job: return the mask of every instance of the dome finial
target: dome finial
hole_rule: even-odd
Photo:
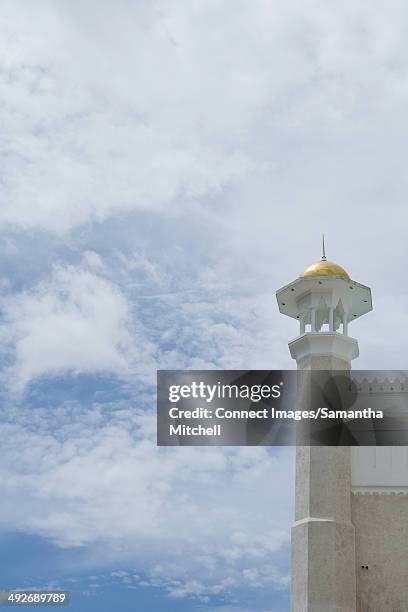
[[[325,237],[323,232],[322,237],[322,261],[326,261],[325,243]]]

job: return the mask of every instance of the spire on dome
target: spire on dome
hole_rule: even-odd
[[[325,243],[325,237],[323,232],[322,237],[322,261],[326,261]]]

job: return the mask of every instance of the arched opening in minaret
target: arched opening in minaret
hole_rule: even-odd
[[[348,315],[340,299],[336,305],[329,299],[325,296],[321,296],[317,306],[313,305],[305,301],[298,317],[300,326],[300,336],[304,333],[341,333],[347,336]]]

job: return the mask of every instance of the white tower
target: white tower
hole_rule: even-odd
[[[350,449],[346,447],[298,447],[296,458],[295,522],[292,531],[292,612],[356,612],[355,530],[351,518],[351,478]],[[359,355],[357,340],[348,335],[349,323],[372,309],[371,292],[369,288],[351,279],[345,270],[336,264],[326,260],[323,239],[323,252],[321,260],[305,269],[298,279],[277,291],[277,299],[280,312],[299,321],[299,335],[289,343],[290,353],[297,363],[298,369],[335,370],[350,370],[352,360]]]

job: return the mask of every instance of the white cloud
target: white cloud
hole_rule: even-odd
[[[49,229],[60,234],[75,227],[86,251],[95,253],[87,263],[97,270],[101,244],[92,244],[98,229],[95,223],[81,235],[80,226],[91,221],[106,221],[106,237],[101,249],[120,252],[123,235],[135,235],[134,252],[124,254],[121,262],[131,275],[144,273],[163,293],[181,284],[187,267],[200,269],[202,286],[214,296],[232,291],[260,295],[289,281],[318,255],[321,230],[326,230],[329,256],[345,266],[353,278],[373,285],[375,313],[358,323],[362,346],[360,366],[374,364],[363,344],[374,346],[371,352],[380,355],[378,347],[389,332],[377,296],[403,291],[408,187],[405,170],[406,110],[408,91],[405,67],[408,53],[404,28],[407,6],[398,0],[372,7],[349,1],[329,10],[324,2],[313,0],[298,4],[264,0],[234,2],[234,12],[226,1],[197,2],[174,1],[98,3],[88,2],[53,3],[45,1],[37,3],[2,3],[0,86],[4,132],[0,217],[5,228]],[[151,251],[159,251],[164,240],[180,248],[180,264],[169,271],[159,267]],[[292,329],[271,304],[271,327],[290,338]],[[18,241],[9,239],[7,252],[25,258]],[[379,330],[379,342],[372,345],[372,329]],[[234,333],[230,326],[218,330],[224,335]],[[279,355],[288,355],[279,338]],[[386,265],[392,249],[393,267]],[[403,350],[392,364],[402,362]],[[403,304],[397,310],[396,316],[403,316]],[[376,367],[387,367],[377,358]]]
[[[21,389],[34,378],[45,375],[57,375],[69,372],[76,373],[114,373],[125,376],[129,369],[130,361],[138,354],[144,354],[144,363],[148,363],[151,347],[137,330],[136,323],[132,320],[127,300],[119,289],[103,278],[81,268],[69,267],[56,267],[50,280],[42,282],[31,290],[3,298],[3,315],[2,338],[14,356],[14,363],[5,373],[17,389]],[[139,368],[140,374],[144,368]]]
[[[161,298],[163,313],[160,318],[158,332],[160,332],[162,344],[168,344],[170,348],[166,351],[163,347],[159,354],[161,368],[173,367],[197,369],[215,368],[238,369],[269,369],[283,367],[292,368],[293,364],[290,359],[287,344],[288,337],[296,331],[286,321],[280,322],[274,295],[270,293],[258,293],[254,295],[243,296],[239,294],[232,296],[223,290],[214,294],[210,292],[177,295],[166,295]],[[151,325],[145,321],[146,328]]]
[[[5,60],[0,75],[0,92],[7,93],[7,104],[2,108],[7,128],[3,152],[5,180],[2,184],[3,205],[0,211],[0,222],[61,232],[91,220],[101,221],[112,215],[134,210],[164,209],[178,197],[193,199],[218,190],[230,181],[245,175],[251,165],[246,155],[222,142],[221,135],[246,125],[253,117],[255,90],[240,82],[235,85],[234,120],[229,105],[214,116],[207,104],[225,76],[212,71],[201,55],[200,41],[190,35],[190,27],[200,27],[203,8],[184,16],[187,5],[176,7],[173,15],[159,2],[153,8],[144,3],[120,2],[114,7],[104,2],[104,20],[96,18],[94,3],[65,5],[46,2],[33,7],[28,4],[17,7],[10,2],[4,9],[7,16],[2,29]],[[201,67],[191,64],[191,54],[196,55]],[[210,63],[220,60],[215,50]],[[188,98],[191,110],[186,113]]]
[[[0,282],[5,376],[18,390],[41,377],[81,372],[118,375],[127,380],[153,380],[157,363],[163,367],[292,367],[285,342],[297,333],[294,323],[279,316],[273,294],[318,255],[321,230],[328,232],[328,254],[346,267],[355,279],[374,285],[374,313],[355,324],[364,364],[397,367],[404,358],[406,205],[408,190],[405,165],[407,88],[406,2],[364,4],[350,0],[331,7],[319,0],[291,4],[272,0],[237,0],[233,5],[222,0],[112,2],[3,1],[0,11],[0,89],[2,126],[0,204],[0,222],[5,234]],[[3,494],[0,525],[49,538],[62,547],[78,546],[89,549],[92,563],[133,564],[147,575],[146,585],[163,587],[169,596],[203,599],[241,587],[286,589],[288,577],[279,570],[280,549],[287,544],[292,512],[293,464],[288,452],[276,459],[265,449],[156,449],[151,393],[140,387],[136,406],[148,406],[148,414],[128,406],[104,406],[40,408],[6,405],[0,478]],[[38,254],[32,245],[45,244],[43,229],[58,235]],[[60,262],[51,275],[40,257],[46,256]],[[217,612],[253,612],[230,604]]]
[[[291,501],[287,483],[292,466],[292,453],[286,450],[273,457],[268,449],[157,448],[155,444],[155,417],[129,407],[113,409],[95,404],[87,410],[67,406],[58,408],[58,428],[54,430],[46,411],[32,408],[23,416],[17,411],[10,421],[2,426],[4,440],[0,476],[4,499],[0,513],[0,526],[47,537],[63,547],[88,546],[90,561],[131,565],[149,577],[146,585],[163,587],[171,597],[204,597],[210,594],[225,593],[245,585],[251,588],[287,588],[288,578],[280,570],[276,555],[282,547],[288,545]]]
[[[102,258],[94,251],[85,251],[83,254],[83,259],[84,263],[88,265],[91,269],[103,270],[104,266]]]
[[[256,202],[262,173],[271,177],[268,205],[298,207],[302,199],[310,214],[335,201],[347,206],[354,188],[367,204],[374,197],[371,167],[388,169],[376,179],[379,189],[386,183],[395,192],[388,152],[395,142],[383,128],[386,119],[391,131],[406,126],[407,79],[404,68],[408,55],[403,24],[407,13],[405,3],[396,0],[384,7],[378,4],[373,8],[349,1],[329,10],[323,1],[310,0],[300,5],[269,0],[239,0],[232,6],[223,0],[189,2],[185,0],[145,2],[48,2],[2,3],[0,87],[4,133],[0,222],[23,228],[43,228],[60,233],[90,221],[100,221],[132,211],[160,211],[165,214],[194,210],[193,200],[210,209],[214,197],[223,209],[235,184],[249,190],[246,207],[264,214],[264,205]],[[339,179],[345,175],[349,176],[348,187]],[[407,192],[404,180],[397,189]]]
[[[145,586],[158,587],[173,599],[188,597],[203,601],[212,595],[226,595],[238,588],[286,589],[289,577],[280,569],[279,552],[288,544],[292,487],[288,486],[288,472],[292,467],[291,452],[283,452],[277,459],[266,449],[159,449],[155,447],[155,420],[150,410],[153,396],[141,387],[135,393],[135,407],[126,402],[115,406],[92,404],[79,408],[74,401],[64,407],[16,409],[4,414],[3,432],[11,443],[3,446],[0,479],[9,499],[0,513],[0,526],[47,537],[62,547],[87,547],[90,564],[132,564],[145,575]],[[83,254],[81,266],[56,266],[51,276],[28,291],[4,296],[3,338],[14,361],[7,371],[21,387],[41,376],[48,376],[51,393],[53,375],[83,372],[117,373],[126,380],[153,376],[155,365],[152,355],[157,353],[161,366],[199,365],[237,366],[266,365],[274,335],[265,334],[263,318],[268,316],[271,305],[268,299],[224,297],[215,304],[199,296],[167,293],[161,295],[158,303],[139,319],[130,309],[128,297],[111,282],[95,273],[110,275],[110,267],[90,250]],[[160,266],[143,255],[117,258],[130,284],[135,273],[156,287],[167,286],[169,279]],[[148,413],[136,408],[147,405]],[[125,580],[132,586],[133,577]]]

